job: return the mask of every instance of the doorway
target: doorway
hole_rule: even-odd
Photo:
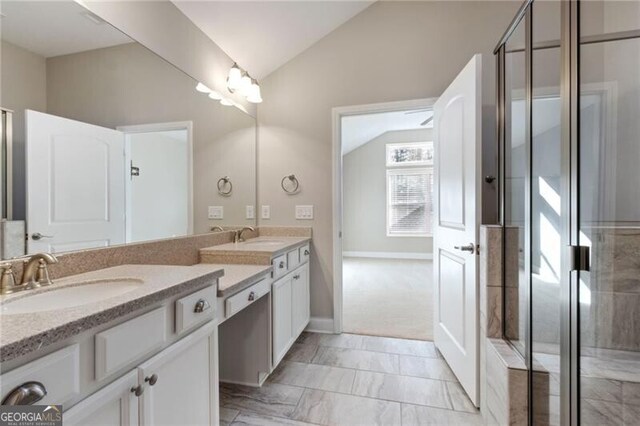
[[[343,332],[357,334],[421,340],[433,340],[433,283],[431,219],[434,151],[433,146],[433,100],[424,100],[349,107],[340,111],[339,126],[341,177],[340,181],[342,238],[338,262],[342,265],[341,323]]]

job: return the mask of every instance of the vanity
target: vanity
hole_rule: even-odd
[[[3,296],[0,308],[3,329],[0,335],[0,360],[3,364],[0,379],[0,393],[4,404],[25,404],[31,398],[43,395],[36,403],[63,405],[64,422],[71,425],[100,424],[150,425],[159,423],[180,424],[218,424],[217,312],[216,295],[218,280],[224,273],[222,268],[207,266],[122,265],[62,279],[50,286]]]

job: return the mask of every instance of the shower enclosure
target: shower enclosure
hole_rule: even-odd
[[[495,50],[498,74],[498,131],[500,147],[501,221],[504,228],[504,336],[524,358],[529,372],[529,424],[638,424],[640,417],[640,1],[602,1],[526,0]]]

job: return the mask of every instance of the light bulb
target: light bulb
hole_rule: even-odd
[[[249,92],[252,85],[252,79],[248,74],[246,71],[242,76],[240,84],[239,89],[240,94],[245,97],[249,95]]]
[[[261,103],[263,100],[261,96],[261,92],[260,87],[255,79],[252,82],[252,83],[248,92],[247,99],[248,102],[255,103]]]
[[[215,91],[211,91],[208,96],[212,99],[215,100],[220,100],[222,99],[222,95],[219,92]]]
[[[212,91],[207,86],[200,82],[199,81],[195,89],[199,92],[204,93],[209,93]]]
[[[242,73],[240,69],[235,62],[229,72],[227,80],[227,85],[228,89],[232,92],[240,87],[242,77]]]
[[[226,106],[232,106],[233,104],[233,103],[230,99],[226,98],[222,98],[220,101],[220,104]]]

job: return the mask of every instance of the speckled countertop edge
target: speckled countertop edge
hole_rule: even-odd
[[[24,314],[0,315],[0,362],[5,362],[25,355],[59,341],[64,340],[168,298],[189,290],[201,288],[224,275],[223,269],[216,265],[172,266],[157,265],[122,265],[65,278],[55,284],[63,286],[74,285],[77,281],[84,280],[112,278],[141,278],[147,281],[141,288],[125,294],[89,304],[57,310]],[[2,302],[24,296],[19,294],[2,297]]]
[[[203,255],[210,256],[241,256],[245,258],[253,257],[262,258],[268,257],[270,258],[278,256],[296,247],[311,241],[311,237],[295,237],[265,236],[247,240],[247,242],[256,242],[261,239],[270,240],[277,239],[283,241],[283,244],[271,246],[257,247],[246,246],[241,243],[229,243],[200,249],[201,260]]]
[[[254,283],[260,278],[269,277],[272,270],[272,266],[258,265],[224,264],[209,264],[210,266],[223,268],[226,275],[219,280],[217,295],[219,297],[229,297],[245,289]]]

